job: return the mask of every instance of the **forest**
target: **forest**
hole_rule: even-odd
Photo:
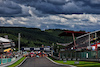
[[[13,40],[15,43],[17,48],[18,42],[18,33],[22,34],[21,35],[21,47],[40,47],[42,45],[47,46],[51,46],[54,42],[54,44],[59,43],[68,43],[72,41],[72,37],[63,37],[57,36],[64,31],[68,31],[67,30],[55,29],[42,30],[38,28],[33,28],[19,27],[0,27],[0,37],[5,37],[3,36],[7,35],[9,39]]]

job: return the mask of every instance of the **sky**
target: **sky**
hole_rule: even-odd
[[[100,0],[0,0],[0,26],[11,26],[15,27],[16,26],[25,27],[40,28],[41,30],[50,29],[61,29],[72,30],[76,31],[83,30],[91,32],[92,31],[99,30],[100,28]]]

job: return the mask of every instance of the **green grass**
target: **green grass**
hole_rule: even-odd
[[[21,63],[25,58],[26,57],[22,57],[22,58],[18,60],[18,61],[13,64],[7,67],[14,67]]]
[[[66,62],[54,60],[54,61],[58,63],[65,64],[73,65],[79,67],[100,67],[100,63],[94,62],[89,62],[83,61],[79,61],[79,64],[74,64],[75,61],[68,61]]]
[[[55,62],[63,64],[73,65],[79,67],[100,67],[100,63],[96,62],[91,62],[83,61],[79,61],[79,64],[77,64],[73,63],[77,61],[69,61],[65,62],[57,60],[54,60]],[[53,59],[49,57],[49,58],[53,60]]]

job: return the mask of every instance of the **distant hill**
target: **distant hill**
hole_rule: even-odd
[[[57,35],[61,33],[66,30],[56,29],[50,29],[43,31],[39,30],[41,29],[36,28],[32,28],[18,27],[0,27],[0,36],[2,36],[2,37],[6,35],[8,35],[8,38],[12,39],[15,43],[17,47],[18,39],[17,41],[18,37],[18,33],[21,33],[21,46],[26,47],[35,47],[33,46],[37,47],[43,45],[41,44],[46,45],[52,45],[52,43],[57,43],[55,42],[64,43],[72,41],[72,37],[60,37]]]

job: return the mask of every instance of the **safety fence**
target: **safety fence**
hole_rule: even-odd
[[[60,52],[60,58],[65,59],[63,58],[68,59],[68,58],[75,59],[100,59],[100,50],[98,51],[84,51],[80,52],[72,51],[68,51]]]
[[[15,61],[18,57],[14,57],[12,58],[4,58],[0,59],[0,64],[4,64]]]

